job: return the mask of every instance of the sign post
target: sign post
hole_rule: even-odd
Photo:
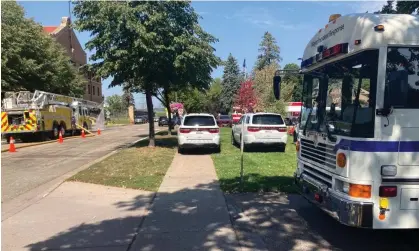
[[[244,119],[242,119],[241,128],[240,146],[241,154],[241,163],[240,180],[240,187],[241,193],[243,190],[244,183],[243,176],[244,168],[243,163],[244,145],[243,133],[244,131]]]

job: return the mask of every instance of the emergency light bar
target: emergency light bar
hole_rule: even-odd
[[[341,43],[343,44],[338,44],[332,47],[326,49],[325,50],[323,46],[319,46],[320,49],[318,54],[305,60],[301,62],[301,68],[307,67],[312,65],[325,59],[328,59],[336,56],[341,54],[348,53],[348,43]]]

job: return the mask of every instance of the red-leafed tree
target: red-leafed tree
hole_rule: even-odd
[[[251,112],[255,106],[257,101],[254,89],[253,88],[253,83],[251,80],[247,80],[244,82],[242,82],[239,90],[236,96],[235,102],[235,106],[239,106],[240,107],[244,110]]]

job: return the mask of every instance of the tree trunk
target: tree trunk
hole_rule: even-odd
[[[149,147],[155,147],[155,139],[154,120],[154,112],[152,98],[152,93],[148,90],[147,89],[145,93],[146,95],[146,100],[148,116],[149,124]]]
[[[166,108],[168,112],[168,134],[171,135],[171,133],[172,127],[171,129],[172,119],[170,106],[170,102],[169,98],[168,93],[167,91],[164,91],[164,97],[166,105]]]

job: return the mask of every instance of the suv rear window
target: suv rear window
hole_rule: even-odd
[[[197,126],[195,125],[204,126],[214,126],[215,124],[213,117],[207,116],[186,116],[184,120],[184,125],[187,126]]]
[[[267,115],[257,115],[253,116],[252,123],[252,124],[269,125],[281,125],[285,123],[280,115],[271,115],[265,114]]]

